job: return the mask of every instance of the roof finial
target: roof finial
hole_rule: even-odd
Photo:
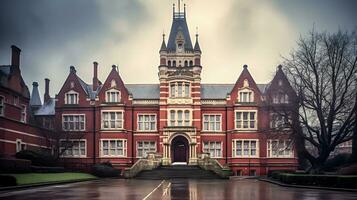
[[[198,31],[198,26],[196,26],[196,41],[198,38],[198,34],[199,36]]]
[[[163,31],[162,37],[163,35],[163,41],[165,41],[165,32]]]
[[[179,14],[181,10],[180,9],[180,4],[181,0],[178,0],[178,12]]]
[[[175,4],[173,4],[173,18],[175,15]]]
[[[186,17],[186,4],[184,4],[184,17]]]

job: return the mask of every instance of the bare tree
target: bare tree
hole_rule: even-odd
[[[339,31],[333,34],[323,33],[319,33],[313,29],[307,37],[301,37],[297,43],[297,48],[284,60],[285,72],[297,96],[295,103],[298,112],[292,115],[292,125],[298,156],[302,156],[308,160],[312,167],[312,172],[320,172],[325,162],[328,158],[330,154],[339,144],[352,139],[354,129],[356,125],[356,94],[357,52],[357,36],[355,32],[345,32]],[[305,143],[316,149],[316,155],[306,149]]]

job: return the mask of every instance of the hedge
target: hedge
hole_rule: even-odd
[[[32,161],[32,165],[39,166],[55,166],[56,164],[56,158],[50,154],[49,153],[33,151],[29,150],[24,150],[17,153],[15,154],[16,158],[20,159],[24,159]]]
[[[5,172],[5,173],[9,172],[14,173],[24,173],[31,172],[31,161],[22,159],[6,158],[0,158],[0,172]]]
[[[314,186],[330,187],[345,188],[352,188],[357,189],[357,176],[350,176],[328,175],[320,175],[302,174],[280,173],[276,173],[271,177],[278,180],[284,183],[289,184],[303,185]]]

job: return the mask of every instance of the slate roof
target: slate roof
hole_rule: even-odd
[[[159,99],[160,95],[159,93],[160,91],[159,84],[125,84],[125,86],[128,90],[133,96],[134,99]]]
[[[160,91],[159,84],[126,84],[125,86],[128,90],[133,96],[134,99],[159,99],[160,95],[159,93]],[[228,93],[230,93],[233,88],[235,84],[201,84],[201,99],[226,99]],[[267,84],[257,84],[257,86],[263,94],[267,85]]]
[[[181,31],[183,34],[185,42],[184,46],[185,50],[193,51],[193,48],[190,36],[189,31],[185,17],[174,17],[173,20],[169,37],[167,48],[170,51],[176,51],[176,37],[179,31]]]
[[[42,105],[39,109],[34,112],[34,115],[37,116],[56,115],[55,114],[55,98],[50,98],[49,100]]]
[[[78,79],[82,87],[88,96],[91,100],[94,100],[96,97],[101,88],[101,85],[98,87],[96,91],[93,91],[92,87],[93,89],[92,85],[85,83],[81,78],[77,76]]]

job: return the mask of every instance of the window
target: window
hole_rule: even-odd
[[[190,83],[186,82],[174,82],[170,83],[170,97],[190,97]]]
[[[272,115],[271,113],[270,127],[273,129],[288,129],[289,127],[289,122],[290,120],[285,116],[281,115],[277,113],[273,113]]]
[[[293,156],[292,145],[291,140],[268,140],[267,147],[268,151],[267,152],[267,157],[273,157],[292,158]]]
[[[19,103],[19,97],[14,95],[13,98],[13,105],[17,106]]]
[[[78,95],[79,97],[78,93],[72,90],[72,91],[67,92],[65,95],[65,104],[78,104],[79,100]]]
[[[26,121],[26,114],[27,110],[26,112],[26,106],[25,105],[21,105],[21,117],[20,121],[25,123]]]
[[[155,131],[156,129],[156,115],[154,114],[139,114],[138,117],[138,128],[136,128],[140,131]]]
[[[236,125],[236,129],[245,130],[255,130],[257,127],[257,112],[255,111],[237,111],[236,113],[236,117],[235,121]]]
[[[4,111],[5,113],[4,109],[4,106],[5,98],[2,96],[0,96],[0,116],[4,116]]]
[[[206,131],[220,131],[221,129],[221,115],[203,115],[203,130]]]
[[[85,115],[81,114],[82,115],[74,115],[70,114],[72,115],[63,115],[62,119],[63,121],[62,125],[62,129],[65,131],[84,131],[85,129]]]
[[[148,152],[156,152],[156,142],[154,141],[138,141],[137,144],[137,157],[146,157]]]
[[[60,141],[60,153],[62,153],[62,156],[65,157],[86,157],[86,140],[64,140]]]
[[[273,95],[273,103],[276,104],[284,104],[289,103],[289,97],[288,95],[281,92],[278,93]]]
[[[241,91],[243,92],[239,92],[239,102],[253,102],[253,93],[250,91]]]
[[[125,157],[127,154],[127,141],[122,139],[120,140],[116,140],[112,139],[114,140],[101,140],[101,155],[104,157]]]
[[[258,157],[258,140],[233,140],[233,157]]]
[[[117,103],[121,101],[120,91],[113,89],[106,91],[106,102],[113,103]]]
[[[189,110],[171,110],[170,113],[170,126],[190,126],[191,124],[191,115]]]
[[[22,141],[21,139],[17,139],[16,142],[16,152],[19,152],[23,150],[26,150],[27,145],[23,142]]]
[[[210,157],[214,158],[218,158],[222,157],[222,143],[220,142],[210,141],[207,141],[203,142],[203,152],[208,153],[210,153]]]
[[[106,112],[102,112],[102,128],[105,129],[122,129],[123,127],[123,112],[121,111],[114,112],[104,111]]]

